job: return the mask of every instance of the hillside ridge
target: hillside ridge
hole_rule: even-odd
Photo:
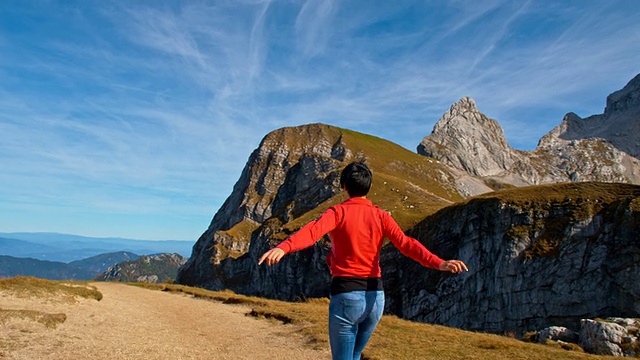
[[[313,219],[330,206],[346,199],[346,194],[339,189],[340,170],[351,161],[365,161],[376,174],[370,197],[380,207],[393,213],[402,227],[408,228],[442,207],[462,199],[453,184],[453,175],[434,160],[421,156],[381,138],[323,124],[311,124],[275,130],[266,135],[257,149],[252,152],[232,193],[215,215],[209,227],[196,243],[191,257],[178,273],[177,282],[216,290],[228,288],[241,293],[279,298],[293,299],[300,294],[319,297],[328,294],[328,275],[326,264],[311,259],[323,259],[327,249],[320,243],[308,251],[291,257],[291,261],[300,256],[299,262],[307,265],[295,270],[295,276],[287,275],[287,280],[277,287],[272,286],[273,275],[258,267],[255,258],[271,244],[283,239],[305,223]]]

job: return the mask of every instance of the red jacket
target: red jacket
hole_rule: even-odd
[[[298,251],[311,246],[323,236],[329,232],[332,244],[332,250],[328,259],[332,276],[368,278],[381,278],[381,272],[379,264],[380,251],[385,237],[389,239],[403,254],[413,259],[426,267],[437,269],[444,261],[429,251],[415,239],[407,237],[389,213],[373,205],[369,199],[356,197],[348,199],[342,203],[334,206],[325,211],[318,220],[308,223],[297,232],[277,246],[286,253]]]

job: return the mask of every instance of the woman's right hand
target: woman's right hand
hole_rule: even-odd
[[[284,250],[281,249],[276,247],[268,251],[264,254],[262,256],[258,261],[258,265],[261,265],[266,260],[266,264],[270,266],[279,262],[285,254]]]

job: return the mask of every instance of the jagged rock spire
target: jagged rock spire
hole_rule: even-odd
[[[511,167],[514,162],[518,160],[514,151],[507,143],[503,130],[496,121],[479,112],[473,99],[469,97],[463,97],[448,110],[435,125],[431,134],[423,139],[418,148],[418,153],[436,158],[448,165],[476,176],[492,176],[503,172]]]

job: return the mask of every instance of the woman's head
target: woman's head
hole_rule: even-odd
[[[341,174],[340,181],[340,186],[346,190],[350,197],[355,197],[366,196],[370,189],[372,181],[372,174],[368,167],[362,162],[353,162],[345,167]]]

